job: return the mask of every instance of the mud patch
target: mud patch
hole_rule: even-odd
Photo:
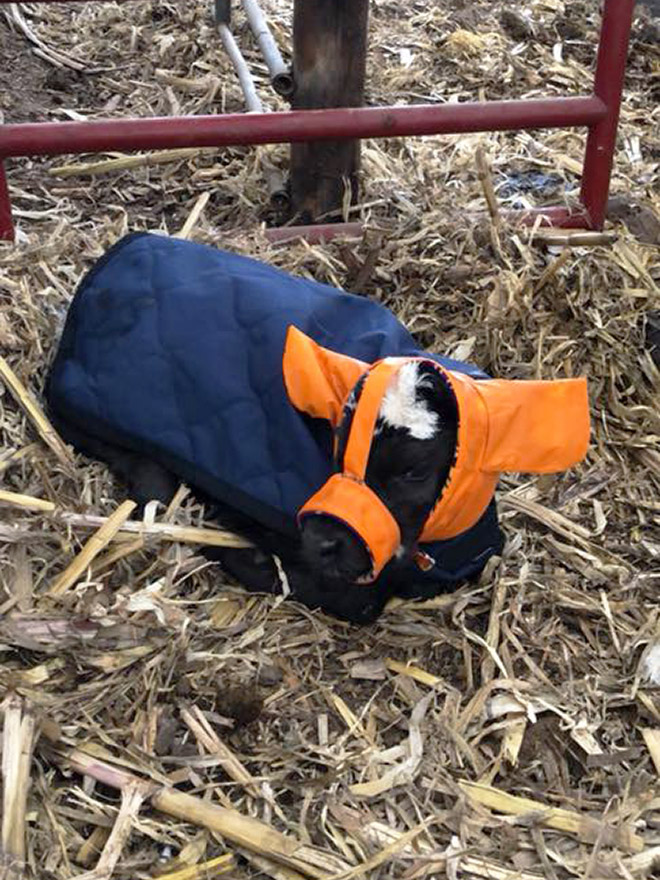
[[[47,118],[44,85],[51,68],[46,62],[36,56],[23,38],[11,30],[4,20],[0,18],[0,87],[0,111],[4,116],[4,122],[33,121],[43,121]]]

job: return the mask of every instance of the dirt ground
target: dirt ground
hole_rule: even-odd
[[[184,543],[115,541],[60,598],[47,593],[92,533],[79,517],[109,517],[126,497],[123,489],[98,462],[63,460],[46,445],[8,384],[0,382],[0,489],[54,505],[54,512],[7,503],[0,507],[0,699],[4,708],[3,759],[17,743],[35,755],[25,766],[25,853],[4,828],[2,866],[13,856],[26,877],[67,880],[91,870],[106,847],[95,878],[208,877],[217,858],[232,878],[498,878],[504,880],[641,877],[658,875],[660,683],[648,675],[660,647],[660,455],[659,375],[650,340],[660,323],[660,25],[640,6],[636,13],[613,179],[609,236],[595,247],[540,240],[521,227],[491,227],[475,157],[483,148],[500,209],[575,201],[579,188],[584,132],[559,130],[364,142],[363,196],[354,214],[368,227],[364,241],[270,248],[259,224],[273,217],[266,194],[269,168],[286,169],[287,147],[230,148],[107,173],[59,173],[60,166],[116,156],[28,159],[6,163],[17,227],[17,245],[0,245],[0,352],[37,402],[66,307],[82,275],[110,244],[131,229],[177,234],[200,204],[190,236],[371,297],[391,307],[425,345],[509,378],[589,377],[593,442],[585,464],[555,478],[505,477],[498,492],[507,549],[477,583],[424,603],[393,603],[374,626],[356,629],[277,597],[250,597]],[[62,52],[84,71],[63,68],[35,55],[27,38],[0,15],[0,106],[5,122],[241,111],[242,96],[209,20],[209,2],[146,1],[122,4],[21,4],[21,15],[46,50]],[[513,6],[484,0],[373,0],[367,100],[374,104],[586,93],[590,87],[598,22],[598,0],[534,0]],[[82,756],[196,798],[197,811],[163,812],[152,792],[141,808],[113,788],[117,775],[80,775]],[[268,109],[286,107],[273,93],[240,14],[235,29]],[[290,2],[263,3],[285,55],[290,41]],[[171,512],[178,527],[203,525],[205,512],[189,497]],[[3,761],[3,828],[14,820],[13,773]],[[224,807],[220,824],[209,829],[204,807]]]

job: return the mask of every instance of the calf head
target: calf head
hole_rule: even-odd
[[[398,559],[406,558],[414,548],[430,512],[436,503],[455,457],[458,416],[455,398],[443,377],[432,362],[409,360],[393,373],[379,402],[363,482],[382,504],[398,530],[395,553]],[[306,562],[327,581],[350,583],[368,578],[373,566],[373,561],[364,543],[349,526],[333,515],[315,511],[301,518],[302,546]],[[355,418],[365,380],[363,375],[350,394],[337,429],[335,467],[338,473],[346,469],[345,456]]]
[[[416,545],[451,539],[474,526],[490,504],[501,472],[556,473],[579,462],[586,454],[589,438],[589,406],[585,379],[538,381],[482,379],[444,368],[428,357],[387,358],[371,365],[323,348],[294,328],[290,328],[284,354],[284,373],[288,396],[296,407],[314,417],[327,418],[336,429],[335,472],[299,512],[303,551],[310,566],[321,580],[346,585],[372,582],[393,556],[405,557]]]

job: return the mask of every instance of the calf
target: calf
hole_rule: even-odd
[[[138,234],[121,239],[86,275],[73,299],[47,383],[46,396],[51,417],[65,439],[82,452],[105,461],[137,502],[169,501],[180,481],[188,484],[220,524],[249,538],[257,549],[217,549],[207,553],[249,589],[268,592],[279,588],[274,556],[280,559],[294,598],[354,622],[374,620],[390,596],[431,596],[479,574],[489,557],[502,549],[493,495],[500,471],[555,472],[583,458],[590,433],[585,380],[530,382],[492,380],[475,367],[422,350],[393,314],[379,304],[214,248],[156,235]]]

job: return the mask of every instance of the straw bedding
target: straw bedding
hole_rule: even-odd
[[[0,246],[0,694],[4,711],[1,872],[10,877],[193,877],[546,878],[651,876],[660,846],[660,694],[660,604],[660,353],[651,349],[660,332],[660,52],[658,20],[641,6],[636,16],[613,182],[613,209],[606,236],[583,246],[499,221],[500,209],[575,199],[584,142],[582,131],[531,132],[364,142],[362,205],[349,213],[368,227],[363,241],[272,248],[259,225],[272,219],[265,188],[269,168],[286,166],[286,147],[238,148],[187,153],[123,170],[79,168],[114,156],[8,162],[19,242]],[[594,439],[585,464],[557,478],[505,479],[498,493],[508,548],[475,585],[421,604],[394,602],[374,626],[357,630],[277,597],[248,596],[198,555],[199,540],[222,540],[183,490],[168,511],[148,509],[144,529],[128,531],[133,509],[105,469],[64,449],[39,414],[41,386],[69,298],[82,273],[117,237],[132,229],[158,230],[216,244],[376,298],[394,309],[424,344],[509,378],[589,376]],[[207,2],[23,5],[0,21],[0,107],[6,121],[241,111],[242,96],[210,22]],[[373,1],[367,100],[385,103],[584,93],[589,87],[599,16],[595,0],[535,0],[521,4]],[[240,13],[234,28],[267,107],[281,108]],[[263,4],[285,55],[290,41],[290,3],[274,0]]]

